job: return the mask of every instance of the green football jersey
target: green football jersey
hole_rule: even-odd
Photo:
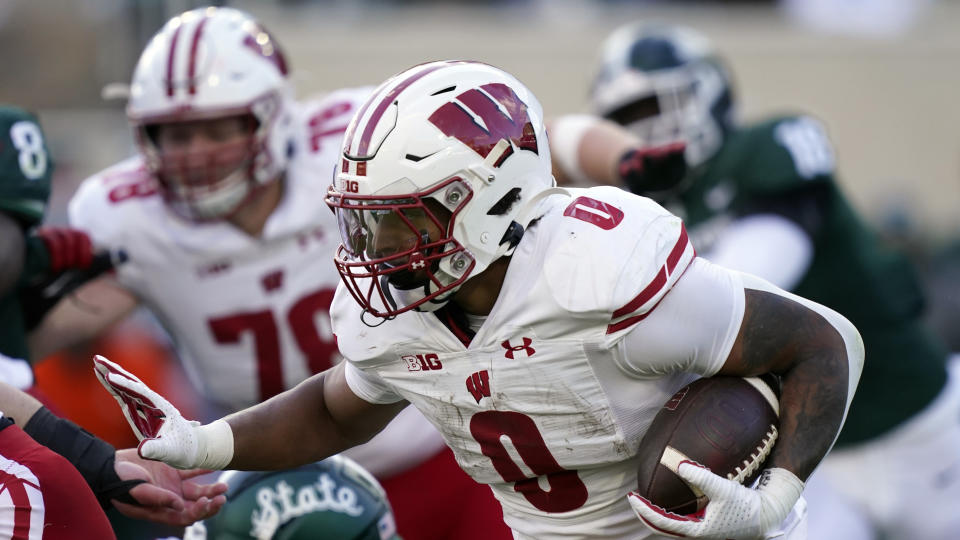
[[[831,146],[819,123],[810,117],[785,116],[743,128],[731,134],[717,154],[692,173],[688,189],[666,206],[685,218],[694,246],[709,257],[710,247],[730,222],[744,215],[775,212],[794,220],[810,234],[815,248],[810,267],[792,292],[827,306],[846,316],[862,334],[866,353],[864,370],[838,445],[851,444],[876,437],[911,417],[934,399],[946,382],[945,347],[919,323],[924,302],[917,274],[905,257],[882,244],[849,204],[834,180],[834,161]]]
[[[19,108],[0,106],[0,210],[21,223],[25,232],[43,219],[50,191],[53,164],[42,132],[35,116]],[[25,327],[19,299],[14,289],[0,297],[0,353],[15,358],[28,358]]]

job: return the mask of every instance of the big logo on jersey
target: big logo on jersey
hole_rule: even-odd
[[[429,121],[447,135],[456,138],[472,149],[485,159],[500,140],[508,140],[517,148],[538,153],[538,144],[527,106],[510,87],[501,83],[491,83],[459,94],[456,99],[443,105],[429,117]],[[499,166],[512,152],[512,148],[502,155],[494,166]]]

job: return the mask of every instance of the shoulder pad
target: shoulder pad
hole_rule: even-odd
[[[398,325],[392,324],[409,314],[402,314],[398,319],[384,322],[363,312],[360,306],[343,283],[339,283],[330,308],[331,326],[341,353],[346,358],[354,362],[361,362],[374,359],[389,352],[397,339],[391,334],[385,334],[382,329],[384,325],[393,327]],[[363,322],[365,321],[373,325],[381,325],[372,327]]]
[[[570,189],[572,198],[561,210],[550,212],[542,224],[552,235],[543,266],[545,279],[555,300],[568,312],[599,316],[608,324],[608,333],[619,331],[642,319],[660,300],[695,256],[681,220],[651,200],[613,187]]]
[[[132,157],[84,180],[71,199],[68,208],[69,221],[72,226],[85,230],[90,234],[96,244],[103,246],[110,246],[115,244],[118,237],[130,228],[143,222],[143,210],[145,206],[162,206],[162,199],[158,191],[155,180],[146,170],[140,157]]]
[[[741,187],[753,192],[768,193],[788,191],[815,182],[831,182],[835,173],[835,158],[833,148],[823,125],[811,116],[783,116],[758,124],[743,128],[734,134],[717,159],[715,167],[726,175],[736,178]]]
[[[355,113],[362,105],[373,91],[373,87],[342,88],[298,103],[297,120],[302,125],[297,128],[300,132],[298,145],[306,149],[305,157],[322,156],[332,150],[335,155],[339,155],[341,140],[347,126]]]

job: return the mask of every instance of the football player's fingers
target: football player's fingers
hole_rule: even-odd
[[[138,454],[141,458],[156,461],[164,461],[163,458],[168,457],[165,441],[159,439],[145,438],[138,445]]]
[[[94,355],[94,364],[96,369],[106,377],[111,373],[137,382],[141,382],[137,377],[114,362],[101,355]]]
[[[111,386],[113,386],[115,391],[122,394],[124,399],[131,400],[138,402],[143,406],[156,409],[168,416],[178,416],[179,412],[172,404],[160,395],[138,380],[132,380],[122,375],[114,373],[110,373],[107,379]]]
[[[198,520],[212,516],[225,503],[225,499],[220,502],[206,500],[189,503],[181,510],[176,510],[164,507],[143,507],[114,501],[114,505],[123,515],[136,519],[156,522],[174,526],[187,526]]]
[[[130,494],[137,502],[140,506],[151,507],[163,507],[173,509],[179,511],[184,508],[184,502],[182,498],[175,493],[169,490],[150,483],[144,483],[136,486],[130,490]]]
[[[696,487],[711,500],[718,500],[729,495],[730,488],[729,483],[732,482],[715,474],[705,467],[697,463],[685,460],[680,463],[677,470],[677,474],[685,481],[692,486]]]
[[[183,513],[185,518],[188,520],[186,524],[188,524],[211,517],[219,511],[226,502],[226,497],[223,495],[219,495],[210,498],[204,497],[196,501],[188,503]]]
[[[95,359],[94,366],[94,372],[97,379],[112,395],[113,391],[107,379],[109,372],[108,368],[99,363]]]
[[[211,473],[216,471],[209,469],[190,469],[186,470],[179,470],[178,473],[181,480],[185,480]]]
[[[699,522],[699,518],[692,516],[687,516],[671,513],[652,503],[647,499],[635,492],[629,492],[628,501],[636,515],[647,528],[656,534],[673,537],[683,537],[688,535],[692,526]]]
[[[203,484],[190,481],[182,483],[181,489],[184,499],[189,500],[196,500],[202,497],[213,498],[226,492],[228,488],[227,484],[222,482],[218,482],[211,484]]]

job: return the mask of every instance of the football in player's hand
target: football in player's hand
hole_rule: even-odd
[[[638,456],[638,493],[658,506],[676,514],[692,514],[702,509],[708,501],[702,493],[693,491],[676,473],[678,465],[685,460],[694,461],[705,466],[715,473],[750,486],[777,439],[779,422],[779,383],[775,375],[748,378],[721,376],[700,379],[677,391],[658,413],[641,441]]]

